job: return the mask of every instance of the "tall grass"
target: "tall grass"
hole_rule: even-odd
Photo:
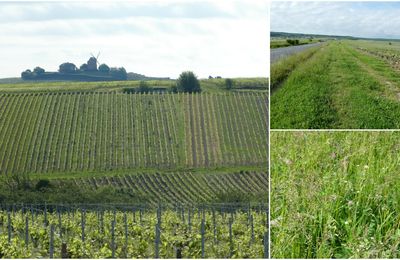
[[[290,74],[296,67],[307,60],[313,56],[316,51],[320,48],[318,47],[314,47],[299,53],[286,57],[279,61],[275,63],[271,66],[271,91],[274,91]]]
[[[271,132],[271,222],[272,258],[400,258],[400,189],[400,166],[398,156],[400,149],[400,133],[396,132],[295,132]]]

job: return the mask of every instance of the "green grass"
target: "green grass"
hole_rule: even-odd
[[[271,92],[274,92],[287,78],[296,67],[300,65],[304,62],[311,58],[319,49],[319,47],[315,47],[283,58],[279,60],[271,66],[271,76],[272,74],[270,86]]]
[[[271,95],[271,128],[276,129],[282,128],[313,129],[323,128],[328,129],[371,129],[400,128],[400,88],[399,73],[386,62],[376,57],[360,51],[347,41],[329,42],[331,43],[322,47],[310,58],[297,65],[278,89]],[[272,83],[280,74],[272,66],[271,71]],[[280,66],[285,67],[283,62]]]
[[[400,209],[400,167],[398,154],[400,150],[400,132],[276,132],[272,131],[271,137],[271,257],[276,258],[400,258],[400,223],[399,219]]]
[[[22,93],[45,93],[49,92],[53,93],[58,92],[91,92],[95,91],[104,92],[123,92],[127,90],[139,88],[140,81],[136,80],[130,80],[128,81],[117,81],[95,82],[45,82],[41,81],[35,82],[30,81],[26,82],[12,83],[0,83],[0,93],[13,93],[17,92]],[[233,91],[245,89],[249,91],[262,92],[267,92],[268,88],[268,78],[234,78],[235,84]],[[201,79],[200,84],[203,92],[212,93],[219,93],[228,92],[225,88],[225,79]],[[164,88],[167,90],[176,84],[176,80],[148,80],[147,82],[150,87],[157,88]]]

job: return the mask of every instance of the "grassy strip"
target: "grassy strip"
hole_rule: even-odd
[[[350,48],[345,44],[337,46],[336,52],[340,57],[332,66],[329,85],[334,87],[335,93],[332,98],[337,111],[339,120],[333,126],[333,128],[389,129],[400,127],[400,103],[396,100],[387,97],[387,93],[389,89],[386,83],[390,79],[380,72],[374,64],[379,63],[378,59],[364,55]],[[383,69],[389,72],[392,70],[388,65]],[[374,75],[377,73],[383,75],[378,78]],[[364,68],[366,66],[370,68],[370,72]],[[364,62],[364,66],[359,62]]]
[[[131,92],[139,87],[140,81],[138,80],[130,80],[126,81],[117,81],[95,82],[34,82],[12,83],[0,83],[0,93],[35,93],[58,92],[91,92],[95,91],[106,92],[112,91],[119,92]],[[268,90],[268,78],[263,78],[260,77],[256,78],[233,78],[234,82],[234,86],[233,91],[239,91],[243,90],[248,91],[264,92]],[[228,91],[226,88],[225,79],[213,78],[211,79],[200,79],[200,85],[203,92],[218,93],[224,93]],[[148,80],[147,83],[149,87],[158,88],[165,88],[168,92],[171,87],[176,85],[176,80]]]
[[[400,127],[400,105],[398,101],[388,97],[387,81],[393,79],[393,71],[389,66],[385,66],[377,59],[358,52],[343,42],[335,42],[322,49],[309,60],[300,65],[293,71],[284,84],[271,98],[271,128],[314,128],[371,128],[375,129],[396,128]],[[377,74],[382,76],[377,78]]]
[[[330,125],[335,121],[336,113],[333,107],[331,98],[332,90],[325,84],[329,80],[329,76],[326,72],[329,68],[331,62],[334,58],[333,54],[330,50],[330,46],[324,46],[311,58],[305,61],[294,70],[287,79],[282,87],[277,90],[271,97],[271,128],[323,128]],[[294,62],[290,64],[298,64]]]
[[[398,188],[400,184],[400,166],[398,160],[400,132],[315,132],[311,133],[293,132],[271,132],[271,222],[272,258],[399,258],[400,232],[399,234],[400,193]]]
[[[279,87],[279,86],[290,74],[298,65],[306,61],[314,55],[320,47],[314,47],[304,51],[284,58],[275,63],[271,67],[271,93]]]

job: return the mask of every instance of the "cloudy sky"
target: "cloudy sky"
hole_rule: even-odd
[[[22,71],[39,65],[49,71],[56,71],[62,62],[72,62],[78,66],[87,61],[91,53],[96,54],[100,51],[99,62],[114,66],[124,66],[128,71],[153,76],[164,76],[175,78],[184,70],[192,70],[200,77],[208,77],[208,75],[228,77],[244,77],[267,76],[269,69],[268,63],[269,29],[268,5],[266,0],[233,0],[203,1],[183,0],[137,1],[133,0],[120,2],[13,2],[0,2],[0,78],[19,76]]]
[[[271,31],[277,31],[306,33],[355,36],[361,37],[382,38],[400,38],[400,2],[273,2],[271,6]]]

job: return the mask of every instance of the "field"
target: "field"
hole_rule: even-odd
[[[0,212],[0,257],[61,257],[62,243],[66,244],[68,257],[104,258],[109,257],[169,257],[259,258],[268,255],[267,211],[268,191],[268,79],[243,79],[234,79],[233,89],[227,91],[224,79],[201,79],[202,93],[171,93],[170,88],[175,84],[174,80],[146,81],[154,90],[149,93],[137,93],[139,81],[115,82],[47,82],[8,84],[0,84],[0,204],[19,203],[16,210],[4,209]],[[51,204],[62,210],[47,208]],[[24,205],[34,204],[33,210]],[[117,209],[115,216],[112,209]]]
[[[18,92],[23,93],[33,93],[78,92],[92,92],[94,91],[109,92],[131,93],[138,89],[140,81],[136,80],[120,81],[92,82],[82,82],[34,81],[24,81],[16,83],[1,83],[0,79],[0,93],[14,93]],[[225,90],[225,79],[212,78],[214,79],[201,79],[200,84],[203,92],[208,93],[227,93],[236,91],[268,92],[268,78],[233,78],[234,85],[232,90]],[[172,86],[176,86],[176,80],[146,80],[146,83],[156,92],[168,92]]]
[[[282,38],[276,37],[275,38],[271,38],[270,44],[270,48],[272,49],[285,47],[292,46],[293,46],[293,44],[290,44],[288,43],[286,38]],[[309,39],[311,38],[289,38],[292,40],[299,40],[299,43],[294,45],[304,45],[308,44],[315,43],[322,41],[324,39],[315,38]]]
[[[224,95],[202,94],[124,94],[112,93],[0,94],[0,174],[17,173],[84,172],[107,171],[118,169],[149,169],[216,168],[226,166],[265,165],[267,157],[267,109],[266,94],[240,93]]]
[[[260,258],[268,256],[266,209],[260,205],[252,207],[234,208],[218,206],[208,206],[200,208],[185,208],[180,206],[170,209],[160,207],[153,210],[141,207],[122,208],[93,206],[83,207],[72,207],[49,205],[42,207],[31,206],[11,207],[0,211],[0,258],[7,258],[180,258]]]
[[[398,57],[400,50],[398,42],[373,41],[360,41],[342,40],[340,41],[330,41],[320,46],[292,56],[273,64],[271,68],[271,128],[280,129],[296,128],[301,129],[383,129],[400,128],[400,105],[399,101],[400,95],[400,74],[398,64]]]
[[[400,132],[277,132],[271,131],[271,257],[276,258],[399,258],[400,236],[399,232],[400,196],[399,190],[400,180],[398,157],[400,146]]]

